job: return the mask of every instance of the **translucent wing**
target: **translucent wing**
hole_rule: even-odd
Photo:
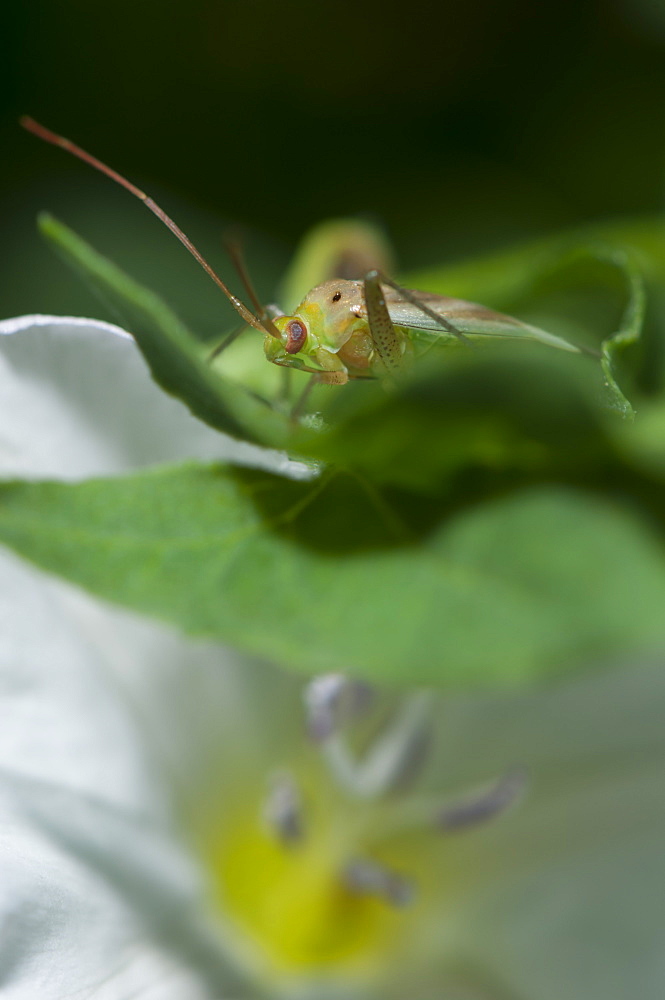
[[[556,336],[536,327],[472,302],[415,290],[409,290],[410,295],[450,324],[467,337],[471,338],[500,337],[504,338],[533,340],[567,351],[579,353],[579,348]],[[422,311],[412,302],[406,300],[397,290],[384,286],[385,298],[390,318],[394,325],[423,333],[432,343],[440,339],[455,340],[454,336],[437,323],[433,317]]]

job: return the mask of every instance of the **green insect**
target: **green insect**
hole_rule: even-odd
[[[30,118],[23,117],[20,124],[36,136],[69,152],[109,177],[142,201],[176,236],[224,293],[244,322],[264,334],[264,352],[269,361],[282,367],[310,373],[319,383],[341,386],[353,378],[391,378],[416,358],[435,346],[497,338],[538,341],[551,347],[577,353],[583,350],[543,330],[477,304],[436,294],[402,288],[377,270],[370,270],[361,280],[333,279],[311,289],[291,316],[283,314],[273,307],[265,308],[259,303],[237,252],[234,261],[254,307],[253,312],[232,292],[173,220],[146,194],[115,171],[65,138],[50,131]]]
[[[276,316],[273,323],[281,338],[266,336],[264,346],[266,357],[274,363],[316,374],[319,381],[329,384],[343,384],[352,378],[380,377],[395,374],[412,359],[422,354],[433,346],[495,337],[536,340],[556,348],[579,353],[579,349],[564,340],[535,327],[477,304],[436,294],[404,289],[376,271],[370,271],[363,280],[330,280],[316,287],[307,294],[292,316]]]

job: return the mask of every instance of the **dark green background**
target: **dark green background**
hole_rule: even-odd
[[[262,295],[274,296],[275,282],[299,235],[314,222],[334,215],[363,213],[383,221],[395,244],[403,268],[435,263],[591,219],[662,208],[665,113],[665,4],[659,0],[505,0],[449,0],[445,2],[257,2],[185,0],[100,3],[78,0],[34,0],[6,7],[3,37],[1,102],[3,256],[0,274],[0,315],[37,311],[103,312],[41,243],[32,224],[37,210],[48,207],[138,277],[160,289],[207,336],[231,322],[225,304],[172,238],[131,198],[68,157],[21,132],[15,124],[19,113],[28,113],[92,150],[155,194],[210,257],[224,268],[219,234],[230,219],[250,228],[249,255]]]

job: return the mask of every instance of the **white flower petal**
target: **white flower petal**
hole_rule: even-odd
[[[534,1000],[622,1000],[627,996],[659,1000],[665,980],[665,896],[659,889],[665,882],[665,794],[665,729],[663,725],[665,678],[661,664],[632,665],[587,676],[532,695],[460,701],[449,705],[441,730],[439,766],[458,787],[491,778],[517,764],[526,767],[530,778],[529,792],[517,808],[474,832],[449,836],[441,843],[442,858],[454,873],[454,914],[444,917],[461,965],[466,961],[482,982],[495,984],[498,996],[524,996]],[[445,933],[440,926],[438,948]]]
[[[153,781],[137,763],[141,760],[140,743],[128,717],[97,654],[80,629],[70,621],[64,596],[67,588],[37,572],[11,554],[3,551],[0,555],[0,665],[0,770],[46,781],[54,780],[73,791],[104,796],[109,803],[152,811],[163,808],[155,800]]]
[[[148,465],[189,459],[220,460],[267,468],[296,478],[312,474],[302,463],[289,462],[284,455],[238,442],[213,430],[194,418],[181,402],[163,392],[152,380],[146,365],[132,338],[118,327],[94,320],[36,315],[0,321],[0,407],[4,416],[0,430],[0,475],[6,477],[75,479],[120,473]]]
[[[3,781],[0,785],[0,814],[2,821],[0,840],[0,982],[3,997],[26,999],[69,996],[118,998],[140,996],[209,998],[214,995],[200,973],[192,970],[182,942],[182,931],[189,933],[187,918],[193,908],[191,878],[180,854],[161,839],[158,830],[140,827],[133,817],[105,809],[103,805],[41,784]]]
[[[222,961],[214,931],[203,912],[200,874],[174,835],[165,780],[96,644],[86,636],[85,618],[79,610],[73,616],[69,588],[34,571],[9,554],[1,554],[0,565],[0,992],[13,1000],[59,1000],[63,997],[162,1000],[218,1000],[234,980]],[[127,636],[132,634],[130,617],[109,610],[108,629],[117,633],[115,651],[122,649],[123,619],[127,618]],[[153,650],[157,652],[172,639],[154,626]],[[132,648],[125,646],[125,655],[132,660]]]

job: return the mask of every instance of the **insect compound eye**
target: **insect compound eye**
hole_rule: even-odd
[[[341,299],[341,295],[342,295],[341,291],[338,291],[333,295],[332,300],[333,303],[337,302]]]
[[[303,346],[307,338],[307,331],[305,325],[297,319],[293,319],[286,325],[285,330],[287,336],[287,340],[285,346],[285,351],[290,354],[295,354],[299,352]]]

